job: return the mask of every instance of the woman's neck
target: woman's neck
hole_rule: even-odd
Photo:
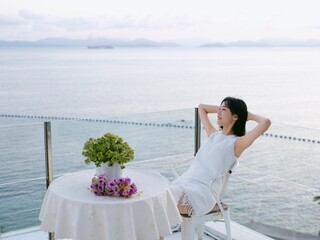
[[[234,134],[232,129],[233,125],[230,126],[226,127],[223,127],[222,129],[222,133],[225,135],[233,135]]]

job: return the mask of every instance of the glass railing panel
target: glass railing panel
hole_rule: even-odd
[[[231,178],[225,201],[230,204],[232,220],[246,225],[251,222],[262,223],[310,234],[316,235],[320,229],[317,225],[320,221],[318,214],[320,206],[313,201],[314,195],[320,195],[318,174],[320,169],[319,158],[320,151],[319,130],[306,129],[277,123],[273,123],[269,130],[252,145],[240,158],[240,166]],[[169,156],[190,153],[194,152],[194,109],[132,115],[126,115],[104,119],[68,119],[64,121],[56,121],[51,123],[52,134],[53,170],[55,177],[70,172],[92,168],[94,165],[86,165],[81,154],[85,141],[91,137],[98,137],[107,132],[112,132],[122,137],[135,151],[135,162],[139,162]],[[0,128],[0,224],[3,232],[39,225],[38,216],[45,189],[44,140],[43,123],[17,126],[6,126]],[[206,138],[206,134],[202,128],[202,143]],[[249,124],[248,131],[254,126]]]
[[[90,137],[94,138],[99,137],[108,132],[111,132],[120,136],[135,150],[135,157],[134,161],[140,161],[167,156],[182,154],[188,152],[193,152],[194,136],[194,109],[181,110],[153,113],[142,114],[123,116],[105,119],[85,119],[74,121],[70,121],[52,122],[52,131],[54,175],[62,174],[83,169],[94,168],[93,164],[86,166],[82,155],[83,145]]]
[[[250,147],[241,157],[241,161],[244,166],[257,170],[262,171],[267,174],[279,177],[291,181],[319,189],[320,183],[317,177],[320,170],[320,161],[318,157],[320,153],[320,131],[316,130],[294,127],[278,123],[273,123],[269,130]]]
[[[320,218],[319,212],[320,206],[313,201],[314,196],[320,195],[320,181],[319,177],[320,165],[320,161],[319,157],[320,151],[320,131],[290,126],[278,123],[273,123],[269,130],[261,137],[241,156],[239,169],[231,178],[228,191],[226,197],[226,202],[230,203],[232,211],[231,210],[233,220],[243,224],[247,224],[251,222],[251,226],[262,224],[278,227],[298,232],[314,235],[318,235]],[[270,232],[274,228],[270,228]]]
[[[43,123],[34,123],[32,124],[5,126],[0,127],[0,216],[0,225],[2,233],[39,225],[38,217],[45,189],[44,132]]]

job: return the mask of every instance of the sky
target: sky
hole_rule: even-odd
[[[157,0],[85,0],[0,0],[0,40],[36,40],[44,38],[59,37],[78,39],[85,39],[98,37],[135,39],[140,38],[145,38],[157,41],[199,42],[226,42],[242,40],[281,39],[295,39],[299,40],[320,39],[320,0]]]

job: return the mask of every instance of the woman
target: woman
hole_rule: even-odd
[[[239,157],[258,137],[268,129],[271,124],[270,120],[264,117],[248,112],[246,104],[243,100],[231,97],[227,97],[222,101],[220,106],[212,105],[200,104],[198,108],[200,118],[207,134],[208,138],[199,150],[192,164],[188,170],[178,178],[172,182],[171,188],[179,210],[181,214],[196,215],[203,215],[211,211],[215,204],[221,202],[224,192],[224,185],[225,177],[229,171],[236,165]],[[257,122],[257,126],[246,134],[245,128],[246,122],[250,120]],[[219,129],[216,128],[207,115],[216,112]]]

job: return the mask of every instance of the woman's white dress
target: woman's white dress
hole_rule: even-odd
[[[197,154],[192,164],[188,170],[171,183],[171,188],[174,198],[178,204],[179,199],[185,207],[189,215],[202,215],[210,212],[216,203],[221,201],[225,191],[228,171],[238,164],[238,160],[234,155],[234,147],[237,136],[233,135],[225,135],[221,132],[214,132],[202,145]]]

